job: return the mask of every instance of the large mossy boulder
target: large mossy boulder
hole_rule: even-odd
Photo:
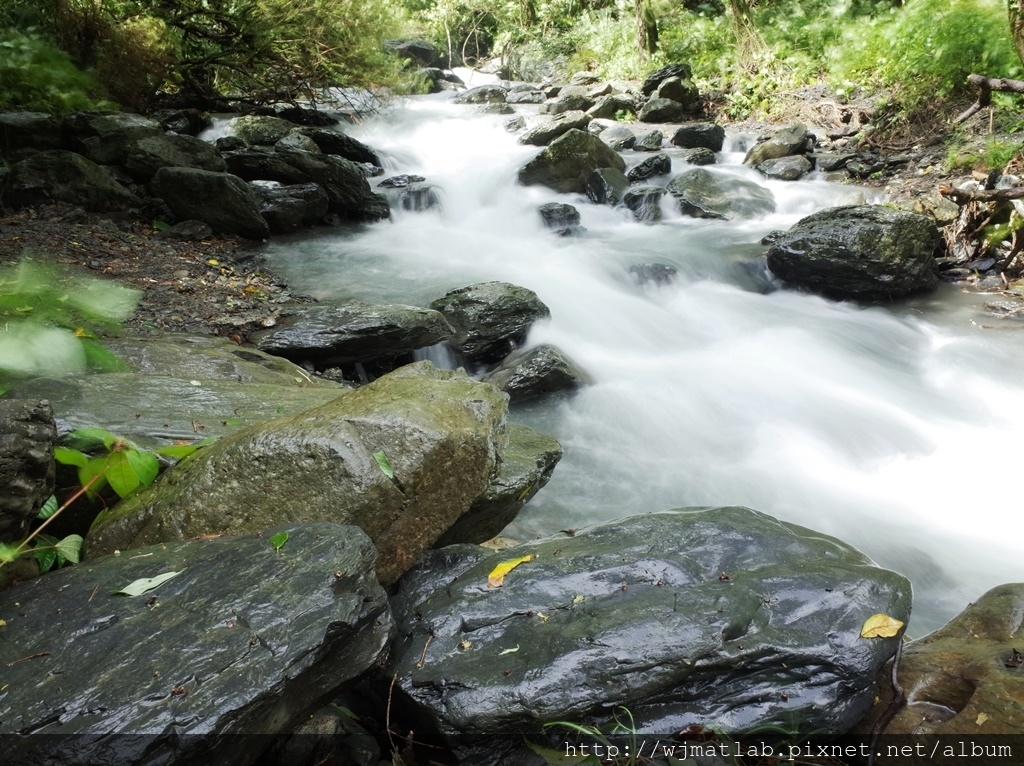
[[[319,369],[345,363],[398,358],[415,350],[447,340],[455,333],[442,314],[435,310],[396,304],[369,305],[354,302],[339,306],[313,306],[298,309],[275,328],[255,336],[258,349],[299,362],[310,362]]]
[[[339,156],[292,150],[242,150],[225,153],[225,158],[229,172],[247,181],[266,180],[288,185],[315,183],[328,194],[329,209],[347,220],[360,221],[374,221],[390,217],[390,208],[385,197],[372,191],[361,167],[354,162]]]
[[[542,184],[562,193],[585,193],[588,178],[595,169],[607,167],[623,172],[625,168],[624,160],[598,137],[577,129],[572,129],[556,139],[539,154],[520,169],[518,176],[519,182],[524,185]]]
[[[63,148],[63,131],[60,121],[50,114],[39,112],[0,112],[0,157],[12,157],[25,150],[38,151],[57,150]]]
[[[905,646],[898,670],[898,678],[908,700],[885,727],[886,736],[973,735],[1019,735],[1024,729],[1024,657],[1020,653],[1024,647],[1024,583],[1013,583],[993,588],[940,629]],[[875,705],[857,729],[866,737],[892,701],[891,673],[888,668],[879,674]],[[903,763],[892,757],[877,762],[885,764]]]
[[[450,291],[443,297],[431,303],[431,308],[442,313],[456,333],[450,341],[451,345],[470,364],[476,365],[497,363],[525,342],[528,331],[535,321],[550,317],[550,310],[532,290],[504,282],[492,281],[468,286]]]
[[[85,542],[88,557],[157,543],[212,534],[243,534],[287,522],[323,520],[355,524],[367,532],[379,550],[378,575],[384,585],[392,583],[463,514],[490,485],[506,442],[505,427],[506,397],[494,387],[470,380],[463,372],[441,371],[426,362],[410,365],[311,410],[241,430],[203,449],[138,494],[99,516]]]
[[[652,123],[667,123],[680,122],[685,119],[687,113],[685,107],[680,103],[671,99],[659,97],[654,97],[647,101],[640,109],[638,115],[638,121]]]
[[[161,135],[165,132],[158,122],[140,115],[122,112],[94,111],[84,111],[71,114],[63,118],[62,125],[67,147],[96,163],[120,165],[124,162],[130,148],[137,140],[144,137]]]
[[[63,202],[99,212],[117,211],[139,204],[139,200],[113,177],[107,169],[78,154],[61,150],[50,150],[36,153],[14,164],[0,185],[0,199],[4,204],[14,208],[57,202]]]
[[[267,222],[272,234],[282,234],[294,232],[303,227],[312,226],[323,221],[328,212],[330,202],[326,192],[317,184],[313,183],[282,185],[266,185],[254,181],[251,186],[259,202],[260,213]]]
[[[546,146],[560,136],[571,130],[585,130],[592,117],[581,111],[566,111],[529,130],[519,137],[518,141],[522,144],[537,146]]]
[[[505,103],[508,92],[508,89],[500,85],[492,84],[488,84],[471,88],[457,95],[454,99],[454,103],[463,104]]]
[[[715,152],[721,151],[724,145],[725,131],[722,126],[712,123],[689,123],[679,127],[673,135],[670,143],[684,149],[705,148]]]
[[[385,593],[374,577],[376,552],[369,538],[356,527],[322,523],[261,529],[262,535],[177,542],[154,546],[130,556],[110,556],[68,568],[0,592],[0,610],[5,622],[0,650],[5,682],[0,701],[0,726],[5,762],[84,766],[99,764],[208,763],[250,764],[327,699],[377,662],[394,629]],[[167,573],[178,574],[144,595],[119,595],[130,583]],[[287,542],[278,553],[269,539],[277,532],[288,532]]]
[[[397,675],[396,694],[420,709],[416,732],[436,732],[464,763],[496,763],[547,722],[605,723],[616,705],[627,708],[637,731],[664,734],[700,725],[733,736],[798,724],[791,736],[832,737],[852,728],[872,703],[874,676],[895,651],[899,638],[862,639],[861,628],[867,618],[881,612],[905,621],[910,613],[911,584],[899,574],[879,568],[857,551],[828,536],[743,508],[686,509],[632,517],[496,553],[479,548],[453,547],[431,553],[403,579],[392,605],[399,627],[388,673]],[[503,586],[489,587],[489,575],[501,561],[532,556],[505,576]]]
[[[767,139],[758,143],[748,151],[744,159],[744,164],[756,166],[768,160],[777,159],[788,156],[806,154],[813,150],[815,143],[815,136],[802,124],[796,123],[775,133]]]
[[[217,232],[224,234],[233,234],[251,239],[262,240],[269,236],[269,226],[260,214],[259,203],[251,188],[240,178],[229,173],[215,172],[193,168],[162,167],[154,175],[152,183],[154,193],[163,200],[180,220],[203,220]]]
[[[839,299],[883,300],[933,288],[936,284],[934,253],[941,240],[935,222],[922,215],[880,206],[863,205],[832,208],[820,211],[804,218],[774,242],[767,253],[768,268],[781,279],[813,292]]]
[[[283,138],[290,132],[297,127],[295,123],[279,117],[266,115],[244,115],[233,119],[229,125],[232,134],[243,140],[248,145],[272,145]]]
[[[775,199],[771,191],[753,182],[728,173],[697,167],[679,174],[666,187],[677,198],[682,214],[700,218],[718,218],[731,220],[763,216],[775,212]]]
[[[225,162],[220,154],[211,144],[191,136],[166,133],[157,135],[141,137],[128,145],[124,162],[125,169],[138,181],[149,181],[161,167],[191,167],[216,172],[222,172],[226,169]]]
[[[383,167],[382,160],[376,151],[359,140],[339,131],[320,127],[300,128],[297,132],[311,139],[323,154],[336,155],[355,163],[365,163],[378,167]]]
[[[651,96],[659,87],[664,81],[674,77],[683,80],[692,80],[692,68],[687,64],[670,64],[656,70],[648,75],[643,82],[641,88],[641,93],[645,96]]]

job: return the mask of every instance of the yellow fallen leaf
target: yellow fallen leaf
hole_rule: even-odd
[[[207,260],[209,265],[217,266],[219,265],[219,261],[215,258],[211,258]]]
[[[989,716],[982,711],[977,717],[976,721],[976,725],[980,726],[984,724],[985,722],[989,720]]]
[[[860,634],[862,638],[876,638],[881,637],[886,638],[896,636],[904,624],[903,622],[883,613],[878,613],[870,617],[865,621]]]
[[[503,586],[504,577],[515,568],[521,564],[532,560],[532,555],[528,555],[519,558],[505,561],[498,564],[490,573],[488,577],[488,587],[495,588]]]
[[[540,619],[542,623],[546,623],[549,619],[549,617],[541,612],[537,612],[536,616]]]

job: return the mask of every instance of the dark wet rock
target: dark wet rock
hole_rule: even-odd
[[[771,245],[778,241],[786,235],[786,231],[782,230],[773,230],[764,236],[760,241],[760,245]]]
[[[829,297],[874,300],[891,298],[934,288],[937,283],[933,253],[941,241],[934,221],[917,214],[875,206],[848,206],[823,210],[801,220],[771,246],[767,256],[768,267],[778,277],[797,286]]]
[[[685,163],[697,166],[703,166],[712,165],[717,163],[717,158],[714,152],[708,148],[698,147],[699,148],[688,149],[678,155],[680,160]]]
[[[828,536],[743,508],[700,508],[631,517],[582,531],[493,553],[480,548],[456,547],[431,552],[403,580],[391,605],[400,624],[387,675],[397,674],[396,694],[420,709],[419,733],[433,728],[464,763],[495,763],[548,721],[605,722],[612,708],[624,706],[639,732],[677,732],[693,724],[713,727],[735,738],[764,727],[798,723],[797,736],[831,737],[850,729],[872,703],[874,678],[901,639],[862,639],[859,634],[866,618],[880,612],[905,621],[910,613],[911,585],[902,575],[876,567],[859,552]],[[500,588],[488,588],[488,575],[499,562],[526,555],[534,557],[507,574]]]
[[[399,192],[399,205],[404,210],[412,212],[420,212],[433,209],[439,209],[442,205],[442,199],[437,186],[429,185],[413,185]]]
[[[166,167],[157,170],[152,183],[154,193],[163,200],[180,220],[201,220],[207,223],[218,233],[233,234],[252,239],[265,239],[270,233],[267,223],[260,214],[258,201],[251,188],[239,177],[226,173],[219,173],[192,168]]]
[[[135,114],[118,112],[84,111],[67,115],[62,122],[67,147],[98,164],[123,164],[129,148],[136,140],[148,136],[162,135],[164,131],[158,122]]]
[[[653,284],[659,286],[669,285],[675,281],[678,271],[674,266],[660,263],[645,263],[632,265],[627,269],[638,285]]]
[[[50,150],[36,153],[14,164],[0,185],[0,198],[6,206],[15,208],[57,202],[64,202],[94,211],[110,211],[121,210],[138,204],[138,199],[105,168],[78,154],[61,150]]]
[[[595,102],[593,98],[584,93],[563,93],[559,97],[546,105],[545,112],[549,114],[559,114],[578,111],[585,112],[594,106]]]
[[[229,126],[234,135],[240,138],[250,145],[273,145],[297,127],[295,123],[279,117],[266,115],[243,115],[232,120]]]
[[[780,158],[767,160],[757,165],[756,169],[769,178],[786,181],[795,181],[812,171],[814,167],[812,161],[803,155],[793,155]]]
[[[686,64],[671,64],[654,71],[646,77],[641,87],[641,91],[644,96],[649,96],[656,91],[661,84],[666,80],[672,77],[678,78],[682,80],[688,80],[692,79],[692,71],[690,66]]]
[[[230,172],[248,181],[264,180],[278,182],[285,185],[315,183],[327,192],[331,211],[348,220],[373,221],[390,216],[390,208],[385,197],[371,190],[362,167],[340,156],[294,151],[245,150],[224,155]]]
[[[629,170],[627,177],[630,183],[638,183],[659,175],[665,175],[671,172],[672,165],[671,160],[666,154],[657,154],[646,159]]]
[[[268,522],[325,520],[358,525],[369,535],[380,552],[376,570],[381,583],[389,586],[486,491],[496,473],[506,441],[504,421],[507,409],[505,396],[492,386],[472,381],[461,371],[436,370],[428,361],[406,366],[313,410],[252,426],[218,440],[165,473],[152,486],[98,517],[86,540],[87,557],[161,542],[212,534],[243,534],[269,527]],[[388,460],[393,477],[382,470],[380,452]]]
[[[250,348],[241,348],[229,339],[210,336],[168,335],[159,337],[129,338],[106,341],[104,345],[135,369],[131,372],[108,373],[58,379],[37,378],[14,387],[14,397],[49,400],[62,430],[96,425],[148,447],[163,446],[175,440],[198,441],[206,437],[230,434],[245,426],[316,407],[338,396],[344,390],[336,384],[310,377],[303,369],[284,359]]]
[[[323,154],[338,156],[355,163],[366,163],[378,167],[382,167],[382,162],[376,151],[360,141],[336,130],[313,127],[309,128],[301,128],[299,132],[311,138]]]
[[[804,125],[798,123],[778,131],[766,140],[758,143],[749,150],[744,159],[744,164],[756,166],[767,160],[800,154],[806,154],[812,151],[816,140],[813,134],[808,131]]]
[[[275,328],[257,333],[252,337],[260,350],[298,362],[310,362],[320,369],[345,363],[399,358],[417,349],[449,339],[454,333],[443,316],[437,311],[402,305],[349,303],[339,306],[319,305],[299,308]]]
[[[630,186],[629,181],[622,171],[614,168],[598,168],[593,171],[587,181],[586,192],[589,199],[598,204],[607,204],[613,206],[619,205]]]
[[[423,176],[412,174],[398,174],[400,175],[391,176],[379,182],[378,186],[384,188],[406,188],[412,184],[425,181]]]
[[[232,135],[227,135],[218,138],[213,142],[218,151],[225,152],[235,151],[245,149],[246,145],[244,141],[236,136]]]
[[[590,382],[587,374],[563,352],[553,345],[544,344],[533,348],[517,350],[504,359],[496,369],[484,376],[482,380],[491,384],[508,394],[512,404],[546,398],[553,395],[575,392]]]
[[[524,343],[530,326],[536,321],[550,316],[550,311],[532,290],[503,282],[492,281],[476,284],[453,290],[431,304],[431,308],[441,312],[455,331],[455,337],[449,342],[470,364],[490,364],[498,362]]]
[[[11,157],[24,150],[45,151],[62,149],[64,140],[61,122],[49,114],[40,112],[0,112],[0,157]]]
[[[445,91],[455,91],[465,87],[464,81],[455,74],[436,67],[425,67],[418,70],[417,74],[423,78],[429,83],[428,88],[428,93],[439,93]]]
[[[579,226],[581,219],[580,214],[576,207],[562,203],[547,203],[540,206],[538,210],[546,228],[551,229],[560,234],[570,233],[574,228]]]
[[[275,148],[281,150],[290,150],[310,152],[315,154],[321,152],[318,146],[313,139],[297,130],[293,130],[274,144]]]
[[[505,103],[486,103],[478,106],[476,111],[481,114],[504,115],[515,114],[516,111],[512,105]]]
[[[984,735],[1019,735],[1024,714],[1024,684],[1021,677],[1024,670],[1024,625],[1019,618],[1024,611],[1024,583],[1013,583],[994,587],[939,630],[906,644],[902,654],[898,676],[908,699],[885,728],[886,735]],[[876,703],[854,733],[868,736],[875,722],[891,703],[892,695],[889,668],[878,674]],[[882,758],[879,763],[896,765],[898,760]]]
[[[329,199],[327,194],[319,185],[312,183],[281,186],[269,186],[255,182],[252,187],[259,202],[260,213],[267,223],[272,234],[285,234],[320,223],[327,214],[329,207]]]
[[[676,101],[664,98],[654,97],[645,103],[641,108],[638,114],[638,118],[641,122],[656,123],[666,123],[679,122],[685,119],[686,111],[683,105]]]
[[[668,77],[663,80],[658,87],[656,93],[657,97],[674,101],[685,107],[692,107],[699,103],[699,91],[689,78],[684,79],[677,77]]]
[[[151,114],[150,118],[158,122],[165,131],[170,131],[182,135],[197,136],[213,124],[208,114],[194,108],[187,109],[162,109]]]
[[[57,432],[52,409],[48,401],[1,398],[0,403],[0,486],[3,490],[0,494],[0,543],[13,543],[24,538],[38,511],[54,491],[55,467],[53,455]]]
[[[874,160],[870,159],[848,161],[845,167],[848,173],[853,176],[861,178],[866,178],[884,170],[886,166],[884,162]]]
[[[673,145],[686,149],[705,148],[715,152],[720,152],[723,148],[725,136],[725,129],[719,125],[711,123],[690,123],[679,127],[673,135],[671,141]]]
[[[597,168],[608,167],[624,172],[625,164],[622,158],[599,138],[583,131],[573,129],[556,139],[539,154],[519,170],[518,181],[524,185],[541,184],[563,193],[585,193],[589,175]]]
[[[616,151],[622,151],[633,148],[636,144],[637,139],[633,130],[625,126],[611,126],[600,132],[600,138],[611,148]]]
[[[668,189],[679,200],[680,210],[686,215],[701,218],[724,218],[729,220],[767,215],[775,211],[774,195],[767,189],[753,182],[730,175],[699,167],[685,171],[674,178],[668,185]]]
[[[417,66],[447,68],[450,64],[447,55],[431,43],[425,40],[415,38],[405,39],[388,40],[384,42],[385,48],[402,58],[407,59]]]
[[[505,121],[503,124],[505,131],[511,133],[515,133],[525,129],[526,127],[526,122],[524,117],[520,116]]]
[[[652,223],[661,220],[662,216],[661,199],[669,193],[666,187],[647,185],[631,187],[623,196],[623,204],[632,211],[635,219],[645,223]]]
[[[0,607],[6,622],[0,649],[7,687],[0,701],[0,731],[6,740],[5,757],[20,763],[51,763],[86,766],[101,763],[253,763],[274,735],[284,734],[306,717],[317,704],[376,663],[394,630],[385,594],[374,578],[375,549],[367,536],[356,527],[319,523],[268,527],[264,535],[169,543],[148,549],[137,556],[108,557],[67,568],[0,593]],[[150,593],[133,597],[111,594],[137,580],[167,572],[180,573]],[[288,541],[278,554],[268,541],[276,527],[288,533]],[[39,680],[40,675],[60,680],[60,693]],[[14,662],[32,655],[34,662]]]
[[[511,104],[541,104],[545,103],[546,99],[545,95],[539,90],[531,90],[527,91],[511,92],[506,96],[506,103]]]
[[[166,239],[172,241],[191,242],[207,240],[214,236],[213,228],[203,221],[195,220],[187,220],[178,223],[167,229],[157,232],[155,236],[161,239]]]
[[[633,98],[624,94],[610,94],[597,99],[592,107],[587,110],[588,114],[595,119],[617,119],[624,114],[636,116],[637,110],[635,102]]]
[[[580,111],[569,111],[557,115],[551,119],[529,130],[518,139],[521,144],[540,146],[546,146],[560,136],[571,130],[584,130],[592,118]]]
[[[473,88],[471,88],[457,95],[454,100],[456,104],[502,103],[506,102],[508,90],[500,85],[484,85]]]
[[[634,151],[641,152],[656,152],[661,150],[664,139],[662,132],[656,129],[645,132],[638,136],[635,143],[632,147]]]
[[[165,133],[158,135],[142,137],[129,144],[123,164],[128,173],[139,182],[145,182],[151,179],[161,167],[188,167],[222,173],[227,167],[219,151],[210,144],[192,136]]]
[[[858,155],[852,152],[842,153],[824,153],[816,152],[810,156],[818,168],[824,171],[829,172],[837,171],[843,169],[849,161],[854,160]]]
[[[481,543],[496,536],[515,519],[519,512],[548,482],[562,455],[562,448],[555,439],[541,434],[522,424],[510,423],[508,427],[508,446],[503,452],[499,472],[482,496],[475,501],[470,508],[435,544],[436,548],[459,543]]]

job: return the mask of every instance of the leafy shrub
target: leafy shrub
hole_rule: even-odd
[[[100,90],[93,78],[75,66],[68,55],[33,32],[10,29],[0,29],[0,109],[19,109],[54,113],[59,115],[78,110],[94,108],[103,105],[96,100]]]

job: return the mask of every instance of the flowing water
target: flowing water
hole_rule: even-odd
[[[760,237],[823,207],[865,201],[865,190],[817,180],[767,183],[780,204],[776,215],[743,222],[702,221],[669,214],[658,225],[639,224],[625,211],[589,204],[583,198],[515,184],[515,171],[539,149],[521,146],[502,127],[505,117],[486,116],[441,97],[421,97],[350,132],[388,156],[392,172],[417,173],[439,188],[443,209],[416,213],[395,210],[394,221],[274,241],[266,261],[298,291],[326,300],[357,299],[425,306],[451,289],[484,280],[503,280],[531,288],[551,308],[551,320],[533,327],[528,344],[554,343],[587,370],[595,383],[574,397],[514,409],[512,417],[559,438],[566,452],[550,483],[505,533],[523,539],[633,514],[689,505],[744,505],[837,537],[911,578],[916,592],[912,636],[932,630],[995,584],[1024,579],[1019,532],[1021,515],[1020,444],[1024,429],[1024,334],[984,318],[979,300],[948,286],[928,297],[884,307],[865,307],[767,287]],[[543,228],[536,207],[551,200],[577,204],[586,234],[561,239]],[[671,286],[638,286],[627,267],[652,262],[674,265],[679,275]],[[728,145],[721,161],[732,172],[764,184]],[[627,163],[635,164],[650,155],[626,152]]]

